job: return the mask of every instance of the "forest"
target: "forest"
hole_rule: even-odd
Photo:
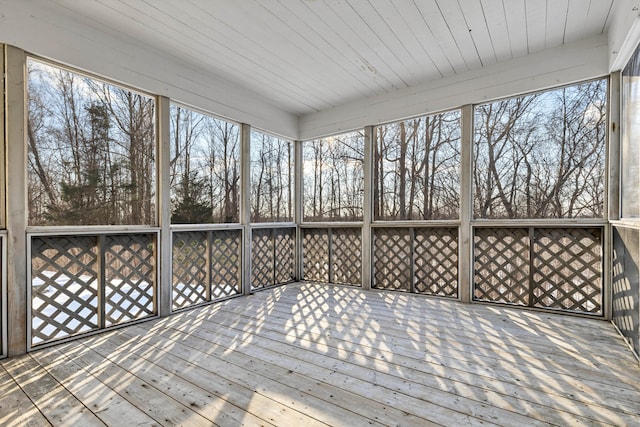
[[[29,225],[156,225],[156,166],[155,107],[154,98],[38,61],[28,60],[28,121],[27,126]],[[601,79],[474,106],[473,179],[473,216],[480,219],[557,218],[601,218],[604,210],[607,79]],[[461,111],[456,110],[375,126],[373,141],[373,214],[375,220],[438,220],[459,218],[461,161]],[[200,224],[213,223],[238,223],[240,207],[240,125],[174,104],[170,108],[170,190],[172,223]],[[302,142],[303,215],[305,221],[357,221],[363,218],[364,172],[364,130]],[[294,221],[294,143],[253,129],[250,142],[250,216],[252,222]]]
[[[27,69],[28,81],[28,117],[27,121],[29,225],[122,225],[137,224],[152,225],[156,224],[155,203],[156,193],[154,99],[149,97],[34,60],[29,60]]]

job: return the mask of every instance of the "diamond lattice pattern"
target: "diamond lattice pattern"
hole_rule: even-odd
[[[415,228],[414,275],[415,292],[432,295],[458,297],[458,228]]]
[[[252,263],[251,267],[252,277],[252,289],[258,289],[270,286],[287,283],[295,280],[294,264],[295,248],[295,228],[277,228],[273,229],[254,229],[252,232]]]
[[[155,234],[124,234],[105,237],[105,320],[106,326],[118,324],[154,315],[155,311],[154,297],[156,280],[155,257]]]
[[[213,300],[241,293],[241,283],[240,279],[241,263],[241,242],[242,234],[241,230],[219,230],[211,232],[211,264],[212,268],[211,273],[211,299]]]
[[[274,243],[272,229],[254,229],[252,232],[252,245],[251,250],[252,254],[251,263],[251,273],[252,289],[258,289],[263,288],[274,284]]]
[[[373,235],[374,237],[374,288],[383,289],[411,291],[411,283],[412,243],[410,229],[404,228],[376,228]]]
[[[274,270],[275,268],[275,284],[282,284],[291,282],[295,280],[295,274],[294,270],[295,266],[294,262],[295,254],[295,229],[291,228],[274,229],[275,261]]]
[[[173,293],[173,310],[178,309],[207,301],[208,264],[207,263],[207,232],[197,232],[174,232],[173,235],[172,261],[173,281],[172,287]]]
[[[475,266],[474,281],[474,297],[478,300],[513,304],[597,314],[602,314],[602,228],[479,228],[475,230],[474,245]]]
[[[545,229],[537,228],[535,232],[533,258],[534,273],[533,280],[532,305],[537,307],[552,308],[591,313],[600,313],[602,308],[602,253],[601,228],[570,229],[550,228]]]
[[[77,236],[57,237],[34,237],[31,242],[31,325],[31,334],[32,346],[58,339],[97,329],[99,324],[98,307],[98,245],[97,238],[93,236]]]
[[[308,281],[329,282],[329,229],[316,229],[303,229],[303,278]]]
[[[475,300],[489,301],[523,305],[529,305],[529,230],[525,228],[479,228],[475,230],[474,243],[474,296]]]
[[[331,245],[332,247],[332,273],[331,282],[334,283],[360,286],[361,282],[362,260],[362,253],[361,228],[333,228],[332,233]]]

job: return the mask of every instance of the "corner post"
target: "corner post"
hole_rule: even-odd
[[[459,249],[458,281],[459,287],[459,299],[463,302],[471,302],[472,298],[473,254],[473,246],[472,242],[473,236],[471,220],[472,220],[473,200],[472,183],[473,157],[473,105],[466,105],[462,107],[461,123],[462,131],[461,137],[460,208]]]
[[[303,280],[303,238],[301,225],[303,221],[303,158],[302,141],[294,141],[294,221],[296,224],[296,241],[295,252],[296,256],[295,263],[295,270],[296,280],[299,282]]]
[[[606,320],[611,320],[613,313],[612,303],[613,299],[613,228],[608,221],[619,220],[621,215],[620,208],[620,150],[621,128],[621,71],[610,74],[608,90],[608,105],[609,105],[606,162],[606,173],[605,216],[607,223],[604,228],[603,257],[604,261],[603,266],[603,315]]]
[[[373,162],[374,126],[366,126],[364,129],[364,163],[363,167],[364,183],[363,212],[362,235],[362,288],[365,290],[370,290],[372,286],[372,231],[371,226],[373,215],[373,205],[372,200],[373,190],[373,176],[372,169]]]
[[[27,308],[30,303],[27,299],[27,287],[29,286],[27,274],[27,240],[26,231],[28,210],[26,172],[27,163],[26,144],[27,117],[26,68],[26,56],[23,50],[5,44],[4,59],[5,88],[4,93],[5,116],[6,124],[4,136],[6,146],[5,179],[12,184],[7,186],[6,203],[6,224],[8,240],[7,261],[7,321],[8,325],[7,342],[7,355],[12,356],[27,353],[27,321]]]
[[[250,222],[250,172],[251,152],[250,148],[251,136],[251,125],[241,123],[240,160],[240,223],[243,229],[242,269],[241,278],[243,294],[247,295],[251,294],[251,239],[252,241]]]
[[[170,101],[168,97],[157,96],[156,110],[158,163],[157,169],[158,185],[158,191],[160,238],[160,274],[158,287],[159,299],[158,314],[162,317],[170,315],[172,307],[172,254],[171,223],[170,188]]]

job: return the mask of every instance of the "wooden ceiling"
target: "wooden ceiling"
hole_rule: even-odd
[[[414,85],[423,81],[452,75],[604,33],[614,0],[376,0],[372,1],[316,0],[119,1],[111,0],[53,0],[55,4],[85,18],[102,31],[120,33],[152,49],[165,51],[178,60],[199,66],[260,94],[292,114],[299,115],[331,108],[351,100],[379,94]]]
[[[139,60],[152,65],[156,68],[182,66],[181,78],[194,82],[200,75],[214,78],[230,87],[241,88],[258,100],[296,118],[327,110],[359,100],[396,92],[427,82],[458,75],[607,33],[617,3],[628,0],[249,0],[0,0],[0,40],[79,66],[73,58],[81,54],[103,57],[108,61],[131,59],[131,67]],[[48,33],[25,38],[15,32],[37,31],[45,27]],[[56,38],[75,54],[66,54],[55,43]],[[130,71],[154,77],[151,69]],[[109,72],[109,64],[93,72]]]

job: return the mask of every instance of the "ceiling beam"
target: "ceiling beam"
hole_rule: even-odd
[[[456,75],[427,82],[423,84],[401,89],[393,92],[348,103],[335,108],[301,116],[299,122],[299,137],[303,140],[320,137],[415,116],[459,107],[466,104],[481,103],[486,101],[605,75],[609,72],[607,36],[599,36],[562,46]]]

